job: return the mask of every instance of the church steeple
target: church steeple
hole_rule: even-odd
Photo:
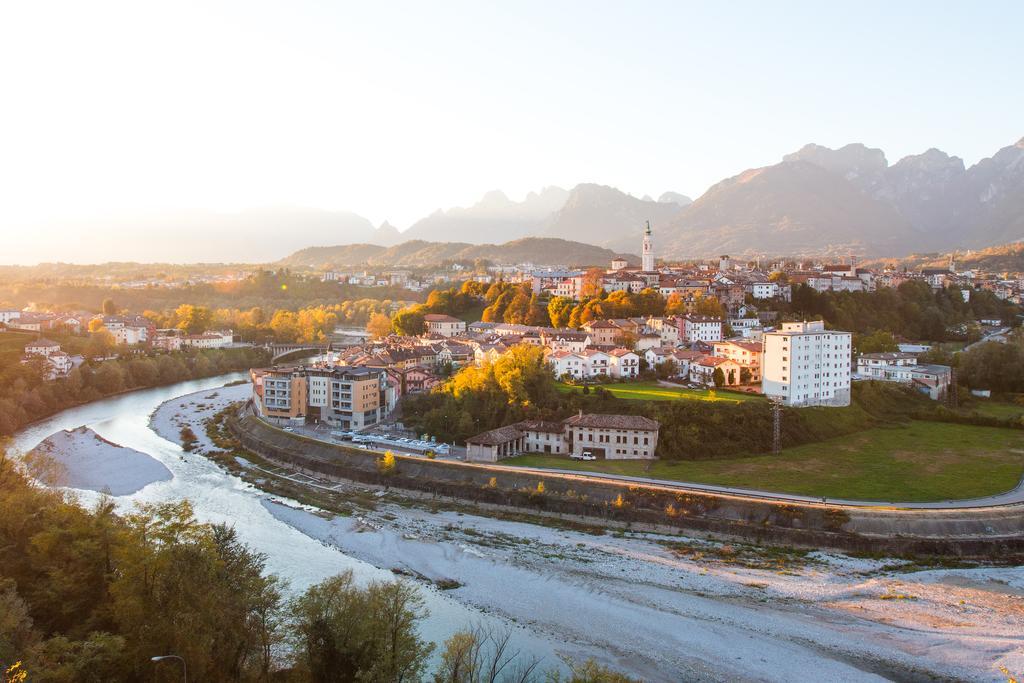
[[[647,221],[643,239],[641,272],[655,272],[655,258],[653,249],[652,234],[651,226],[649,221]]]

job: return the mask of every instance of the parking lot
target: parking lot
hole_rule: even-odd
[[[404,436],[389,432],[384,427],[373,431],[356,432],[334,429],[324,424],[308,425],[284,427],[288,431],[319,440],[374,451],[390,451],[404,455],[426,457],[428,452],[433,452],[436,459],[457,460],[464,459],[465,451],[464,447]]]

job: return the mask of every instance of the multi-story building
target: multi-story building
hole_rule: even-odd
[[[21,311],[16,309],[0,309],[0,323],[6,324],[18,319],[21,315]]]
[[[621,327],[609,320],[595,320],[584,323],[583,328],[590,336],[594,345],[601,346],[612,346],[616,344],[616,340],[622,337],[624,331]]]
[[[432,314],[424,315],[427,333],[431,335],[436,335],[448,338],[466,333],[466,322],[452,316],[444,314]]]
[[[255,369],[251,371],[253,382],[253,402],[259,414],[266,419],[279,423],[317,421],[339,428],[359,430],[377,423],[386,415],[386,404],[383,394],[386,388],[387,372],[383,368],[335,366],[298,366],[290,368]]]
[[[852,335],[848,332],[826,330],[823,321],[783,323],[778,331],[765,333],[763,339],[762,380],[763,393],[789,406],[847,406],[850,401]]]
[[[916,356],[912,353],[898,352],[860,354],[857,360],[857,373],[860,377],[879,381],[896,382],[910,385],[934,400],[945,398],[952,379],[952,370],[949,366],[929,364],[918,364]]]
[[[714,356],[727,358],[736,362],[749,373],[749,377],[740,379],[740,383],[755,383],[760,382],[763,351],[763,344],[756,342],[732,341],[723,341],[713,343],[713,352]]]
[[[151,343],[156,333],[156,328],[153,322],[142,316],[133,315],[127,316],[114,315],[102,317],[102,323],[104,328],[111,333],[117,343],[124,345],[138,345]]]
[[[700,342],[711,343],[723,340],[723,322],[721,318],[692,314],[678,318],[681,338],[683,342],[688,343]]]
[[[880,352],[860,354],[857,359],[857,374],[862,377],[872,379],[885,379],[885,373],[888,368],[899,366],[917,366],[917,358],[915,354],[903,352]]]
[[[467,440],[467,456],[469,460],[492,462],[526,452],[538,452],[579,456],[588,453],[598,459],[655,459],[659,428],[659,422],[642,416],[593,414],[581,413],[560,422],[524,421],[479,434]]]

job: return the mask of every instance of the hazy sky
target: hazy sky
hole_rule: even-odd
[[[696,197],[716,181],[750,167],[770,164],[809,141],[835,147],[855,140],[884,149],[891,160],[935,146],[972,163],[1023,136],[1024,2],[545,2],[317,2],[57,1],[33,0],[0,4],[0,232],[58,217],[186,208],[240,209],[280,204],[351,210],[377,223],[387,219],[402,228],[436,208],[473,203],[484,191],[500,187],[515,199],[541,186],[599,182],[639,195],[675,190]],[[19,259],[40,260],[59,233],[22,235]]]

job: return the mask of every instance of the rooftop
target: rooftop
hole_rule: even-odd
[[[564,421],[567,426],[604,429],[626,429],[650,431],[659,430],[659,422],[643,416],[606,414],[580,414],[569,418]]]

